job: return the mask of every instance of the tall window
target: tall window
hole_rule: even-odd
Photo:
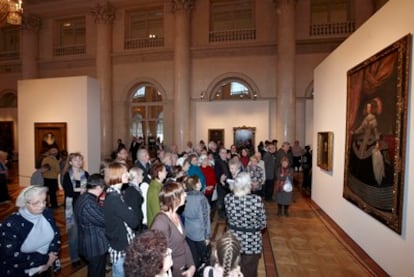
[[[163,16],[163,8],[161,7],[151,9],[127,12],[126,19],[125,39],[124,48],[127,49],[145,48],[160,47],[164,47],[164,39]]]
[[[247,100],[256,99],[257,95],[250,87],[249,85],[242,80],[236,79],[230,78],[232,79],[227,79],[220,82],[220,84],[215,87],[212,92],[210,96],[210,100]]]
[[[210,7],[210,31],[209,38],[210,42],[238,40],[254,40],[256,36],[255,28],[254,5],[254,1],[250,0],[211,0]]]
[[[15,27],[5,27],[0,29],[0,59],[3,60],[18,59],[19,57],[19,29]]]
[[[60,20],[56,21],[56,34],[54,52],[54,56],[59,56],[74,55],[85,54],[86,44],[86,38],[85,17],[78,17],[76,18],[72,18]]]
[[[131,121],[130,132],[131,136],[143,137],[147,144],[149,140],[158,138],[161,141],[163,141],[164,128],[162,95],[152,84],[141,84],[135,91],[131,100]]]
[[[348,34],[354,32],[355,26],[352,5],[353,0],[311,0],[311,35],[327,35]]]

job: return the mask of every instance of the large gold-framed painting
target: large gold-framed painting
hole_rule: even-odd
[[[407,35],[392,44],[348,71],[347,76],[348,85],[347,94],[346,148],[345,157],[344,187],[343,196],[348,200],[396,232],[401,234],[401,230],[404,184],[407,119],[409,70],[411,35]]]

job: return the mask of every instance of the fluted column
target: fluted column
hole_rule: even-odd
[[[194,2],[193,0],[173,0],[173,11],[175,14],[175,22],[174,65],[174,143],[178,145],[179,151],[183,151],[187,142],[190,138],[190,57],[190,12]]]
[[[38,78],[38,42],[39,44],[38,36],[38,32],[41,25],[41,21],[38,17],[30,15],[24,15],[22,24],[21,28],[20,59],[22,62],[22,79],[31,79]]]
[[[278,47],[277,52],[277,111],[276,128],[278,140],[293,142],[296,138],[296,107],[295,84],[295,59],[296,55],[295,20],[295,0],[275,0],[277,12],[277,43]]]
[[[113,139],[112,108],[112,62],[111,58],[112,46],[112,24],[115,17],[115,8],[108,3],[103,4],[98,4],[92,9],[92,14],[95,18],[96,28],[96,70],[97,78],[100,84],[101,94],[101,132],[102,143],[101,147],[102,157],[109,157],[112,150]]]

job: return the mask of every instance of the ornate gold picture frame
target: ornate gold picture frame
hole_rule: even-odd
[[[254,150],[255,144],[255,138],[256,128],[254,127],[240,126],[242,127],[233,127],[234,139],[232,144],[236,145],[237,149],[241,149],[242,147],[246,147],[250,149],[252,146]]]
[[[318,132],[318,136],[317,139],[318,143],[317,156],[317,166],[325,170],[330,171],[332,170],[333,158],[333,132]]]
[[[348,71],[347,109],[344,185],[343,197],[396,232],[401,234],[402,214],[403,201],[407,128],[408,90],[410,63],[411,34],[405,36]]]
[[[35,135],[34,133],[35,143],[35,163],[39,161],[39,157],[48,150],[53,147],[58,149],[60,151],[67,150],[67,124],[63,122],[64,123],[34,123]]]

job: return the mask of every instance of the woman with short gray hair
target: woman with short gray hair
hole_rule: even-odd
[[[20,209],[8,217],[5,221],[0,224],[0,260],[3,261],[0,270],[0,276],[21,276],[38,274],[42,275],[47,273],[51,267],[56,271],[61,267],[58,258],[58,253],[60,249],[60,236],[59,231],[54,221],[52,211],[46,208],[46,200],[48,188],[41,186],[31,186],[22,190],[16,200],[16,205]]]
[[[266,226],[266,217],[263,203],[261,197],[250,192],[251,188],[251,181],[249,173],[245,172],[240,172],[235,179],[233,186],[233,193],[227,194],[224,200],[225,204],[225,209],[228,221],[228,230],[237,237],[241,244],[241,271],[245,277],[257,276],[257,271],[259,259],[262,251],[262,237],[261,232]]]

